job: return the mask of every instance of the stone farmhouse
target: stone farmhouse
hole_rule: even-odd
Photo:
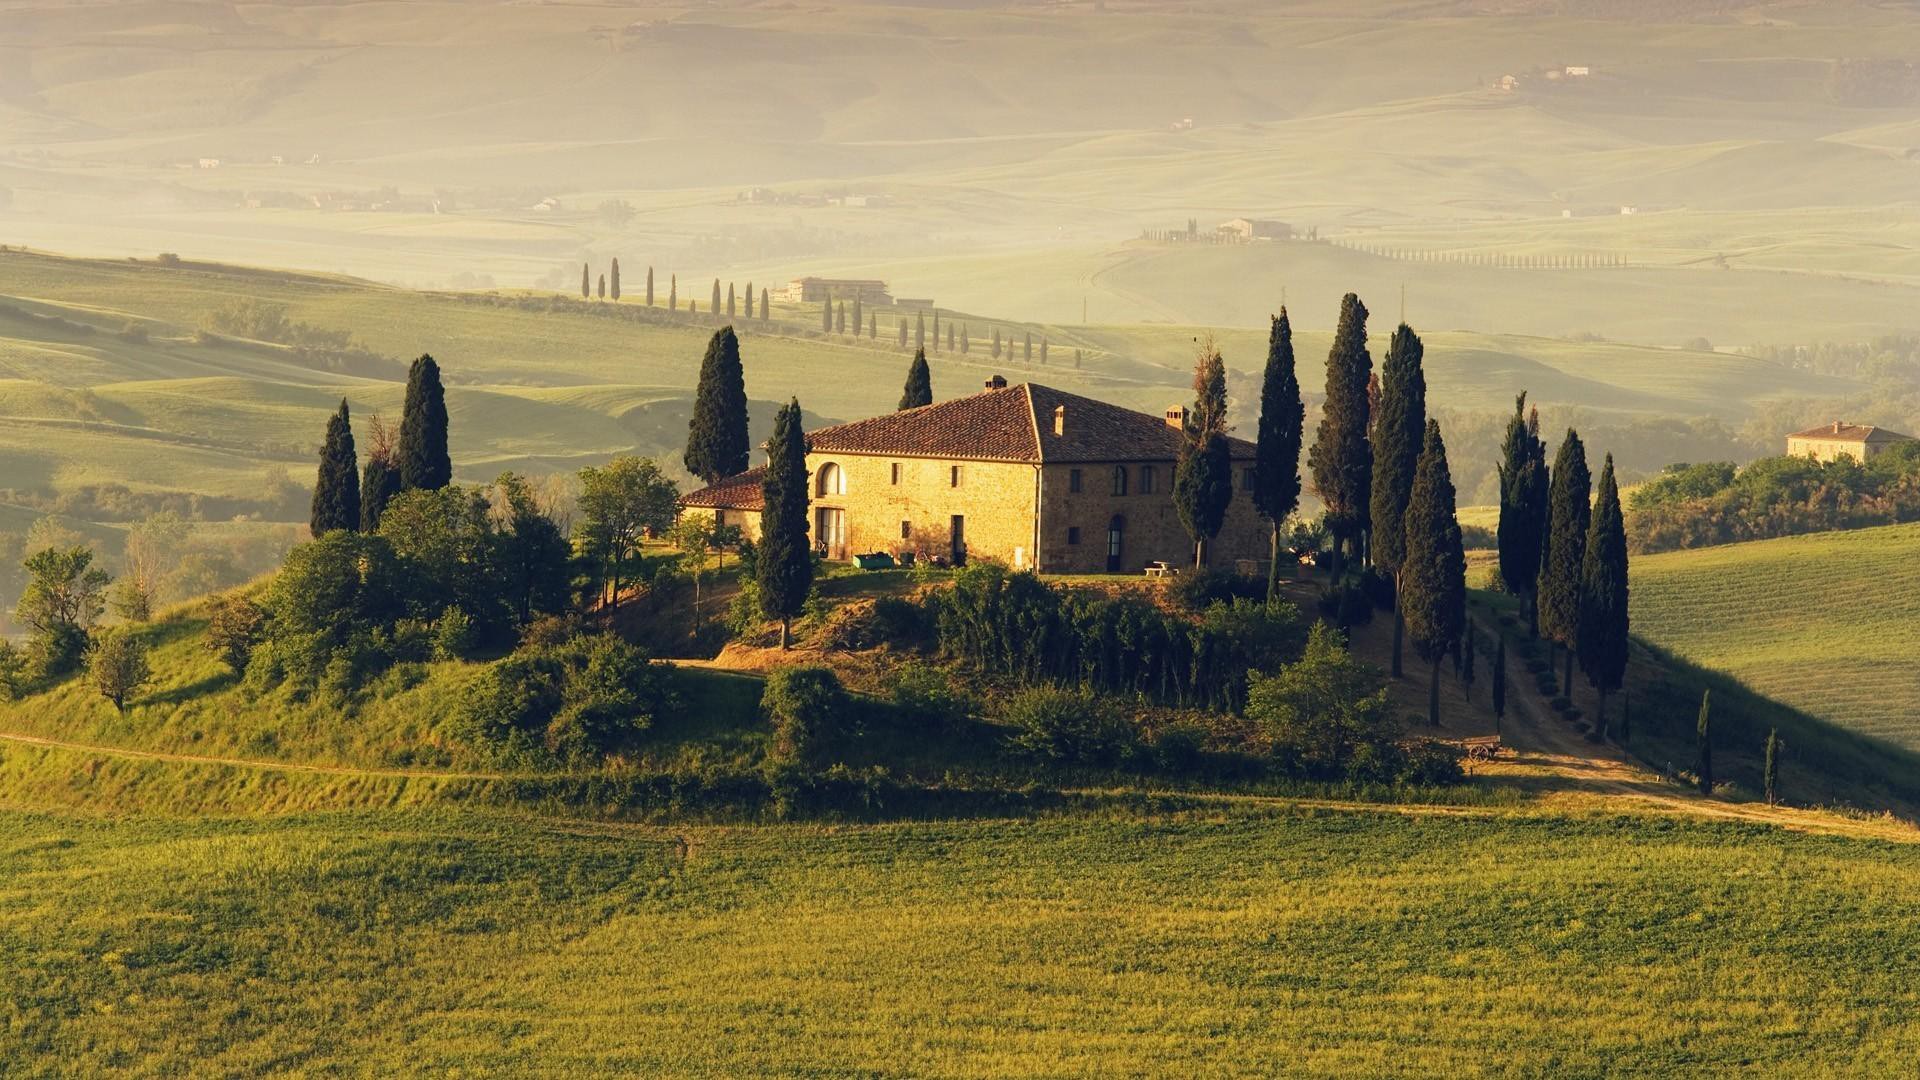
[[[1857,425],[1838,420],[1830,424],[1794,433],[1787,437],[1787,456],[1810,457],[1822,463],[1830,463],[1847,456],[1862,464],[1897,444],[1913,441],[1912,437],[1870,425]]]
[[[1173,474],[1188,410],[1177,404],[1158,417],[1036,384],[1010,385],[997,375],[974,395],[813,431],[808,435],[812,541],[833,560],[874,552],[963,563],[969,558],[991,558],[1013,568],[1053,573],[1138,573],[1156,561],[1176,568],[1191,565],[1193,549],[1172,501]],[[1213,567],[1260,569],[1269,555],[1270,530],[1251,503],[1254,445],[1230,438],[1235,493],[1220,534],[1209,547]],[[708,514],[757,538],[762,504],[762,466],[688,494],[679,501],[684,512]]]

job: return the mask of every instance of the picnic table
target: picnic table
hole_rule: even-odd
[[[1171,567],[1165,562],[1156,560],[1146,564],[1144,572],[1147,577],[1164,577],[1177,575],[1179,572],[1178,568]]]

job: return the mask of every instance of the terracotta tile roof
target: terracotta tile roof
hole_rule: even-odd
[[[1183,439],[1163,418],[1036,384],[1020,384],[810,432],[809,447],[814,453],[848,453],[1027,463],[1144,460],[1174,460]],[[1231,439],[1235,457],[1251,457],[1254,447],[1243,440]],[[1055,435],[1055,411],[1064,408],[1062,434]]]
[[[761,511],[763,507],[762,483],[766,469],[764,465],[721,480],[714,484],[682,496],[678,501],[682,507],[717,508],[754,511]]]
[[[1823,439],[1852,442],[1893,442],[1910,441],[1910,437],[1876,426],[1851,424],[1844,421],[1834,422],[1794,433],[1789,438]]]

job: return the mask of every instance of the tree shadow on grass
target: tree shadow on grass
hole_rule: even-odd
[[[221,671],[203,677],[190,683],[151,693],[130,704],[153,705],[175,705],[209,695],[237,684],[240,677],[231,671]]]

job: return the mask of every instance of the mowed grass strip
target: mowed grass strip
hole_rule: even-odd
[[[1508,815],[1471,818],[1244,810],[1214,814],[844,827],[790,826],[666,831],[542,822],[488,813],[382,812],[237,821],[92,820],[19,813],[0,819],[0,956],[11,975],[0,1057],[27,1070],[232,1073],[362,1071],[811,1076],[1428,1075],[1495,1071],[1534,1074],[1899,1074],[1920,1048],[1920,995],[1907,973],[1920,939],[1920,848],[1667,818]]]
[[[1844,532],[1836,532],[1636,557],[1632,567],[1632,616],[1638,634],[1693,661],[1732,674],[1763,693],[1833,723],[1920,749],[1920,667],[1914,663],[1914,645],[1920,638],[1920,523]]]

